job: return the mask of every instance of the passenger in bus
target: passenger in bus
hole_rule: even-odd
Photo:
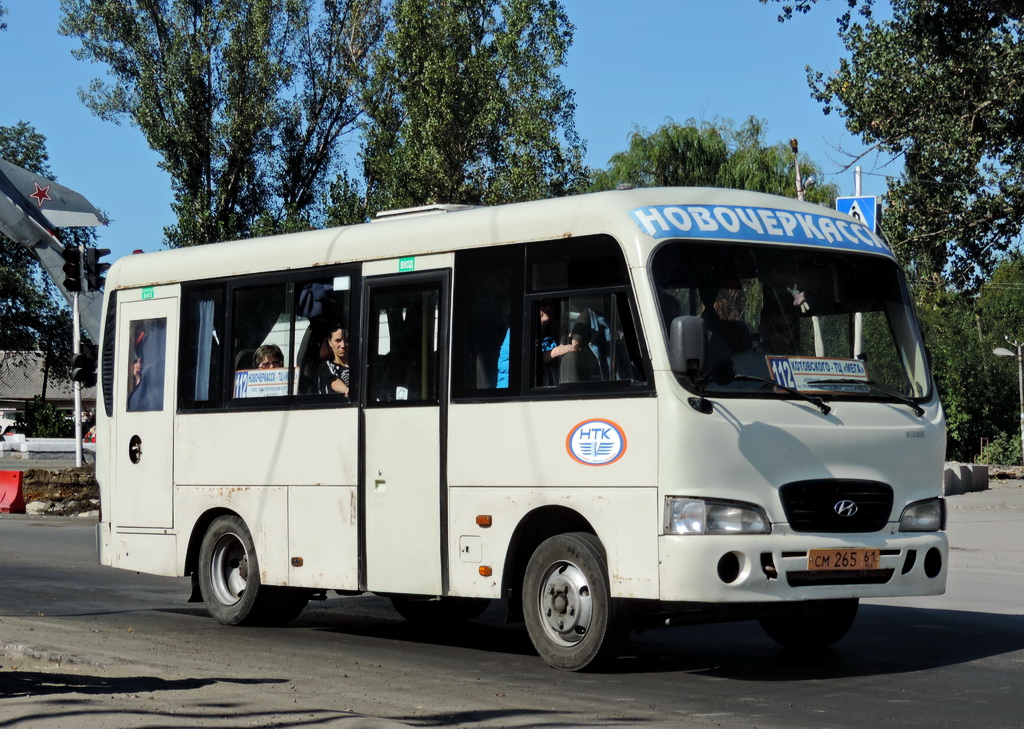
[[[133,328],[134,340],[132,365],[126,407],[129,412],[158,411],[163,408],[163,386],[166,324],[164,320],[150,320],[144,323],[136,323]]]
[[[270,344],[268,345],[263,345],[255,350],[253,358],[253,363],[254,369],[275,369],[284,367],[284,357],[282,351],[277,345]]]
[[[542,301],[539,306],[539,327],[537,337],[540,361],[538,386],[553,386],[559,384],[560,378],[560,365],[559,358],[574,350],[572,344],[559,344],[560,332],[560,324],[557,320],[554,313],[555,305],[553,301]]]
[[[318,380],[317,391],[322,394],[338,394],[348,397],[350,389],[351,376],[347,350],[348,342],[348,331],[340,324],[332,324],[329,329],[325,344],[327,359],[321,363],[318,372]]]

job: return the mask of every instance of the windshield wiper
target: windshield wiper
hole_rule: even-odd
[[[781,384],[769,379],[760,377],[736,373],[732,379],[743,381],[749,381],[766,383],[809,402],[819,408],[823,415],[828,415],[831,411],[831,407],[826,404],[821,398]]]
[[[924,410],[918,403],[911,399],[882,387],[870,380],[860,380],[849,378],[839,378],[837,379],[824,379],[808,381],[808,385],[847,384],[854,384],[864,386],[874,393],[883,395],[889,397],[898,402],[911,408],[918,417],[924,416]]]

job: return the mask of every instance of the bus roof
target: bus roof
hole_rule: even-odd
[[[629,267],[644,266],[651,251],[662,239],[673,238],[801,245],[866,252],[893,257],[891,250],[880,238],[854,218],[821,206],[769,194],[718,188],[645,188],[611,191],[490,207],[476,207],[425,216],[402,216],[374,223],[273,236],[123,257],[112,266],[107,279],[108,290],[272,271],[308,268],[339,263],[425,255],[469,248],[600,234],[612,235],[622,244]]]

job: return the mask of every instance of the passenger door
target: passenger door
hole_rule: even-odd
[[[110,457],[115,471],[113,507],[109,515],[117,527],[173,527],[173,423],[175,398],[173,373],[177,355],[178,305],[177,287],[169,287],[173,296],[148,300],[124,301],[124,291],[118,303],[114,398],[115,415]],[[143,289],[142,296],[153,295],[153,289]]]
[[[364,524],[366,589],[377,592],[440,595],[443,589],[445,494],[441,429],[447,395],[446,389],[448,272],[383,277],[367,281],[365,330],[367,334],[366,356],[365,421]]]

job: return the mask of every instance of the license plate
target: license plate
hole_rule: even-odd
[[[839,548],[837,549],[813,549],[808,551],[808,571],[843,570],[879,570],[880,549]]]

